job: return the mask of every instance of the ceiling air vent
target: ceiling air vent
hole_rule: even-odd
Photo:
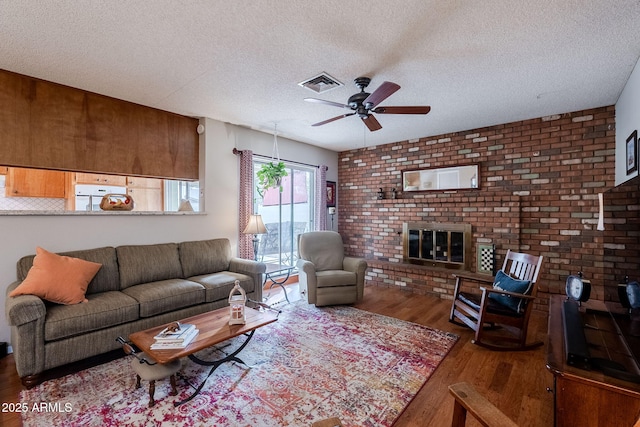
[[[303,87],[304,87],[313,91],[317,93],[322,93],[337,87],[343,86],[343,84],[337,80],[324,72],[314,77],[298,84]]]

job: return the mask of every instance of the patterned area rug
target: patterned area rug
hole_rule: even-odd
[[[249,344],[238,356],[252,368],[240,364],[227,363],[219,367],[208,380],[202,392],[192,400],[176,408],[173,404],[188,397],[194,389],[208,374],[209,368],[200,366],[187,359],[183,362],[182,377],[178,382],[179,396],[171,396],[169,381],[157,381],[155,394],[156,406],[148,408],[148,382],[136,389],[130,358],[124,358],[55,380],[48,381],[32,389],[21,392],[21,402],[31,409],[23,415],[24,426],[164,426],[168,425],[213,426],[310,426],[314,421],[339,416],[344,426],[390,426],[414,397],[458,339],[456,335],[349,307],[318,308],[303,301],[284,306],[277,322],[258,329]],[[225,347],[197,354],[202,358],[217,358],[216,352],[232,352],[242,340],[224,342]],[[34,407],[45,408],[35,412]]]

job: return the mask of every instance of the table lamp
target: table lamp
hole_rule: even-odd
[[[253,240],[252,238],[254,253],[254,260],[257,260],[258,246],[259,240],[257,236],[259,234],[266,234],[267,232],[266,228],[262,220],[261,215],[257,214],[252,214],[249,219],[245,228],[243,231],[243,234],[253,234]]]

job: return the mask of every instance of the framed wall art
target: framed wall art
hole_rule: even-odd
[[[626,170],[627,176],[638,170],[638,141],[637,130],[634,130],[626,140]]]
[[[327,195],[327,207],[335,207],[336,205],[336,182],[331,181],[327,181],[327,189],[326,187]]]

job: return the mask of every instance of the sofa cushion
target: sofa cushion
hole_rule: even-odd
[[[249,294],[255,290],[253,279],[245,274],[235,273],[228,271],[220,271],[222,272],[190,277],[189,279],[201,284],[206,290],[206,302],[213,302],[228,299],[236,280],[240,280],[240,285],[245,292]]]
[[[101,264],[102,266],[89,284],[86,294],[92,294],[102,292],[119,290],[119,281],[120,281],[116,251],[114,247],[104,247],[94,249],[62,252],[57,255],[67,256]],[[33,264],[35,255],[30,255],[21,258],[18,262],[17,267],[17,276],[19,280],[24,280]]]
[[[133,321],[138,320],[138,302],[134,299],[117,290],[95,294],[87,295],[88,302],[71,306],[51,305],[47,308],[45,323],[45,341],[51,341],[73,336]]]
[[[85,294],[89,283],[101,267],[101,264],[66,256],[61,256],[47,251],[37,246],[33,265],[24,281],[8,295],[12,297],[27,294],[35,295],[43,299],[60,304],[75,304],[86,302]]]
[[[222,272],[190,277],[189,280],[199,283],[205,287],[206,291],[206,302],[213,302],[225,299],[228,299],[230,293],[234,286],[235,280],[239,280],[241,286],[247,294],[254,292],[255,288],[253,279],[249,276],[243,274],[226,271]]]
[[[205,288],[200,284],[184,279],[171,279],[142,284],[126,288],[122,292],[128,295],[138,301],[140,310],[140,317],[148,317],[176,310],[205,302]]]
[[[230,243],[228,239],[222,238],[209,240],[183,242],[179,244],[179,255],[182,266],[184,277],[189,277],[224,271],[229,269],[229,265],[232,255]]]
[[[182,269],[178,252],[178,245],[174,243],[165,243],[167,244],[144,245],[136,245],[120,246],[116,248],[120,272],[120,283],[121,289],[125,289],[131,286],[170,279],[183,278]]]
[[[348,286],[355,286],[357,281],[356,273],[348,271],[342,270],[328,270],[324,271],[316,272],[317,282],[317,288],[325,287]]]

